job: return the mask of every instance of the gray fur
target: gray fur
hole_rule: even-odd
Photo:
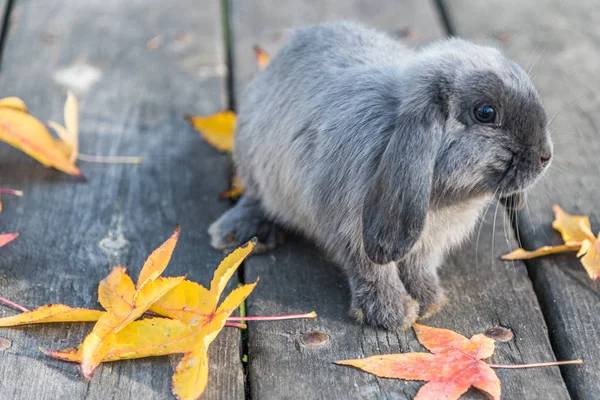
[[[534,88],[523,70],[496,50],[456,39],[434,43],[417,52],[380,33],[351,23],[331,23],[299,30],[248,87],[237,121],[234,158],[240,176],[246,188],[245,198],[210,227],[215,248],[236,246],[270,224],[278,224],[306,235],[327,251],[346,273],[352,294],[352,314],[388,329],[398,329],[433,311],[444,301],[436,270],[449,250],[461,242],[472,230],[486,202],[493,197],[515,197],[538,179],[546,168],[539,157],[550,158],[552,149],[546,126],[546,115]],[[498,126],[481,125],[474,120],[473,109],[483,103],[495,106],[499,116]]]

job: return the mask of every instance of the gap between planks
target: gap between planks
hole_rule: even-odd
[[[220,6],[223,34],[223,42],[225,58],[225,62],[227,67],[227,73],[225,81],[226,104],[228,109],[232,111],[236,111],[236,102],[234,86],[233,47],[233,42],[230,22],[230,4],[229,0],[220,0]],[[244,396],[245,400],[251,400],[251,394],[250,381],[248,378],[248,332],[249,326],[240,330],[241,351],[240,360],[243,369],[244,387]],[[245,285],[245,262],[242,262],[237,271],[237,280],[239,285]],[[247,311],[245,299],[240,306],[240,316],[242,307]],[[230,176],[227,184],[230,188],[232,184],[232,177]],[[234,167],[232,160],[230,161],[230,168],[233,173]],[[236,203],[230,200],[229,202],[231,206]]]

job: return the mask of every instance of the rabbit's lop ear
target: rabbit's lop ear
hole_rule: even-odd
[[[429,207],[435,160],[441,140],[444,120],[442,111],[434,105],[423,104],[419,106],[404,105],[395,122],[390,140],[382,155],[378,166],[364,201],[362,216],[364,250],[369,259],[378,264],[384,264],[401,259],[418,240],[424,228]]]

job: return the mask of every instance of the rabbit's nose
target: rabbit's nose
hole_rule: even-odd
[[[540,162],[542,167],[544,168],[548,166],[551,160],[553,151],[553,146],[551,140],[548,138],[545,144],[543,144],[540,153]]]
[[[552,156],[550,152],[546,153],[543,153],[540,157],[540,161],[542,165],[542,167],[546,167],[550,162]]]

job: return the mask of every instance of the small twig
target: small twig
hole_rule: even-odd
[[[80,153],[77,158],[82,161],[98,163],[103,163],[126,164],[140,164],[144,161],[142,157],[113,156],[99,156],[82,154]]]
[[[21,311],[23,312],[27,312],[30,311],[30,310],[20,305],[2,297],[0,297],[0,303],[4,304],[11,307]]]
[[[233,322],[227,322],[226,321],[225,326],[234,327],[242,329],[246,329],[247,328],[246,324]]]
[[[317,316],[316,312],[312,312],[303,314],[294,314],[275,316],[256,316],[234,317],[229,317],[227,321],[261,321],[284,320],[290,319],[309,318],[316,318]]]
[[[521,364],[514,364],[516,365],[511,364],[505,365],[507,364],[486,364],[492,368],[515,369],[524,368],[541,367],[576,364],[583,364],[583,360],[579,359],[577,360],[564,361],[548,362],[539,363]]]

